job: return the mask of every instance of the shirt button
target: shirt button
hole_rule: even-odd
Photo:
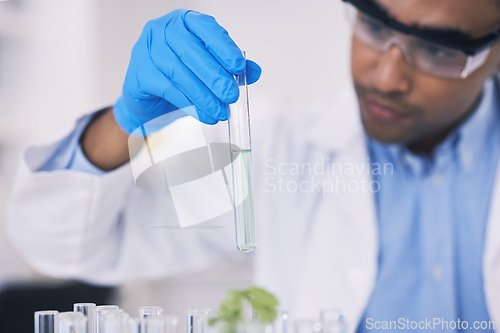
[[[439,281],[442,277],[443,275],[443,271],[441,267],[442,266],[434,266],[434,268],[432,270],[432,276],[435,281]]]

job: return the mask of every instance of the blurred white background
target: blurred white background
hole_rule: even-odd
[[[21,147],[28,143],[38,142],[57,135],[80,115],[113,103],[120,93],[131,49],[146,22],[177,8],[193,9],[214,16],[241,48],[247,51],[248,58],[258,62],[263,70],[262,79],[249,90],[251,113],[287,112],[290,108],[307,110],[318,99],[334,93],[349,83],[349,31],[341,0],[141,0],[71,0],[0,0],[0,204],[3,204],[16,168]],[[242,263],[217,268],[194,276],[149,283],[139,282],[124,286],[122,305],[131,310],[138,305],[162,304],[171,312],[182,314],[186,305],[217,305],[223,297],[227,286],[243,286],[248,284],[251,270]],[[10,279],[30,275],[0,231],[0,272],[11,271]]]

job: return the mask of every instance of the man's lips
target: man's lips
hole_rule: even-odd
[[[398,122],[409,115],[405,113],[387,105],[381,103],[372,99],[363,99],[361,104],[364,104],[365,110],[370,116],[384,122]]]

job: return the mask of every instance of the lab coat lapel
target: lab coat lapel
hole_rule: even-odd
[[[483,273],[484,289],[487,305],[491,319],[496,323],[500,323],[500,242],[499,238],[500,232],[500,165],[498,165],[494,188],[490,205],[490,209],[485,238],[485,244],[483,260]],[[498,88],[499,84],[500,76],[498,74],[495,78]],[[500,91],[497,89],[497,96],[500,96]]]
[[[500,243],[499,239],[500,231],[500,165],[497,171],[494,190],[490,208],[489,220],[487,225],[485,249],[483,264],[484,290],[488,309],[492,320],[498,324],[500,321]]]
[[[378,242],[373,192],[362,190],[363,184],[367,185],[371,181],[368,156],[362,127],[360,123],[356,102],[351,99],[337,106],[342,112],[343,136],[335,138],[335,134],[318,128],[311,139],[321,146],[332,144],[334,157],[331,162],[336,171],[325,175],[323,180],[327,183],[332,184],[333,188],[324,189],[316,217],[311,223],[310,240],[304,256],[304,266],[296,304],[297,313],[305,314],[314,319],[321,309],[336,308],[344,309],[351,332],[359,320],[370,296],[376,278]],[[326,126],[341,119],[321,120],[320,126]],[[326,136],[335,141],[326,141],[322,138],[318,138],[317,133],[331,133]],[[333,110],[332,115],[336,118],[338,114],[337,110]]]

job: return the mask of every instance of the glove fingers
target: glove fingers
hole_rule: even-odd
[[[208,50],[214,57],[230,74],[237,75],[242,73],[245,68],[245,61],[241,51],[231,38],[225,29],[219,25],[213,17],[193,11],[189,11],[184,14],[184,23],[188,30],[201,40]]]
[[[171,49],[178,57],[212,92],[218,99],[225,103],[234,103],[238,98],[238,88],[233,76],[227,69],[223,67],[224,64],[219,63],[207,49],[208,45],[207,46],[191,32],[185,29],[185,25],[180,16],[171,19],[167,24],[165,31],[165,38],[168,45]],[[237,49],[236,55],[241,57],[241,52]],[[213,24],[217,24],[214,19]]]
[[[228,116],[227,106],[216,97],[210,90],[177,56],[162,40],[152,38],[149,47],[149,57],[156,68],[179,90],[200,110],[204,112],[212,118],[219,120],[226,120]],[[159,95],[170,101],[169,93],[162,89],[163,95]],[[146,80],[140,81],[145,82]]]
[[[138,70],[132,70],[127,73],[127,77],[125,81],[124,95],[128,108],[140,119],[144,117],[144,120],[152,119],[166,113],[177,109],[186,108],[195,104],[184,94],[150,62],[144,62]],[[190,114],[195,118],[206,124],[216,124],[218,121],[198,108],[197,107],[198,114]],[[134,48],[134,52],[142,52],[146,48],[140,47]],[[149,99],[149,103],[142,102]],[[126,94],[127,90],[131,95]]]
[[[196,119],[207,124],[216,124],[218,121],[196,106],[196,113],[190,111],[193,109],[187,107],[195,105],[187,96],[174,85],[172,81],[167,78],[160,72],[157,70],[153,80],[153,76],[149,76],[149,80],[143,81],[143,89],[147,91],[151,91],[153,95],[161,97],[161,99],[167,101],[176,106],[171,111],[178,109],[185,108],[188,113]],[[152,109],[156,103],[151,103]],[[149,114],[155,110],[148,110]]]
[[[247,60],[246,63],[246,78],[247,84],[252,84],[254,83],[260,78],[262,71],[259,65],[251,60]]]

